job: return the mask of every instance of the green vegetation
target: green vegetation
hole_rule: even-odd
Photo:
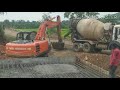
[[[99,20],[105,23],[108,22],[110,22],[114,24],[120,24],[120,12],[118,13],[112,14],[108,14],[101,18],[99,18]]]
[[[63,36],[69,32],[69,31],[68,27],[67,29],[62,29],[62,33],[61,31],[62,37],[65,37]],[[67,37],[70,38],[70,35]]]
[[[5,38],[4,35],[4,27],[2,21],[0,24],[0,43],[3,43]],[[4,14],[4,12],[0,12],[0,14]]]
[[[98,15],[101,13],[95,12],[65,12],[64,15],[65,18],[73,19],[80,18],[78,19],[89,18],[98,18]]]
[[[4,42],[5,37],[4,36],[4,29],[2,24],[0,24],[0,43]]]
[[[4,22],[3,22],[6,28],[12,28],[23,29],[34,28],[38,28],[40,24],[40,22],[36,21],[29,22],[31,21],[27,20],[29,21],[19,20],[15,21],[15,20],[10,21],[8,20],[4,20]]]
[[[79,18],[77,19],[90,18],[94,18],[99,20],[105,23],[108,22],[112,23],[113,24],[120,24],[120,12],[113,14],[109,14],[105,15],[102,17],[98,16],[101,14],[98,12],[65,12],[64,15],[65,18],[71,19],[75,19]]]
[[[36,28],[34,29],[14,29],[18,32],[29,32],[36,31],[37,33],[38,29]],[[57,32],[56,28],[52,28],[51,30],[47,30],[47,32],[50,36],[51,35],[55,33],[57,33]],[[64,37],[65,34],[69,32],[69,29],[67,27],[66,29],[62,29],[61,35],[62,33],[62,37]]]
[[[41,23],[42,22],[34,21],[30,22],[30,21],[19,20],[15,21],[15,20],[10,21],[8,20],[4,20],[4,22],[0,22],[1,25],[3,23],[5,27],[5,28],[9,28],[22,29],[30,29],[28,28],[32,29],[39,28],[39,27]],[[63,22],[62,20],[62,26],[61,24],[62,28],[67,28],[68,26],[69,21],[68,20],[64,20]]]
[[[37,33],[38,29],[39,28],[34,28],[36,29],[14,29],[18,32],[29,32],[36,31]]]

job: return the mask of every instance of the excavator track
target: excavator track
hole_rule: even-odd
[[[1,60],[0,63],[0,78],[108,78],[108,75],[105,74],[101,72],[97,71],[90,67],[77,60],[74,56],[74,59],[73,57],[67,58],[69,57],[64,58],[50,57],[44,57],[46,58],[42,57],[44,58],[31,58],[33,59],[29,58],[21,59],[15,58],[18,59],[13,61],[11,60]],[[55,70],[57,70],[58,73],[57,74]],[[64,65],[64,69],[62,69],[63,67]],[[51,72],[48,71],[52,70],[51,71]]]

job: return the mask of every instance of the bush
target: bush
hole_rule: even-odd
[[[55,28],[51,28],[53,29],[48,29],[47,32],[48,35],[50,36],[55,33],[57,33],[57,29]]]
[[[3,43],[5,41],[4,32],[4,28],[2,24],[0,24],[0,43]]]

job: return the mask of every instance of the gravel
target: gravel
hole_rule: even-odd
[[[77,69],[78,68],[72,65],[64,64],[50,64],[48,65],[38,65],[33,68],[33,69],[39,73],[44,74],[58,74],[71,73],[79,73],[79,70]]]

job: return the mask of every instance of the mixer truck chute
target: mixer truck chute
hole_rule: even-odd
[[[119,40],[120,34],[120,25],[113,25],[110,23],[104,23],[98,20],[94,19],[84,19],[80,20],[78,19],[74,19],[76,20],[72,20],[70,24],[70,32],[68,33],[71,33],[71,39],[73,43],[73,49],[76,51],[80,51],[80,48],[82,48],[84,52],[90,52],[104,50],[110,49],[111,45],[116,44],[120,46],[119,44],[120,42],[120,38]],[[65,37],[67,36],[66,34]]]

